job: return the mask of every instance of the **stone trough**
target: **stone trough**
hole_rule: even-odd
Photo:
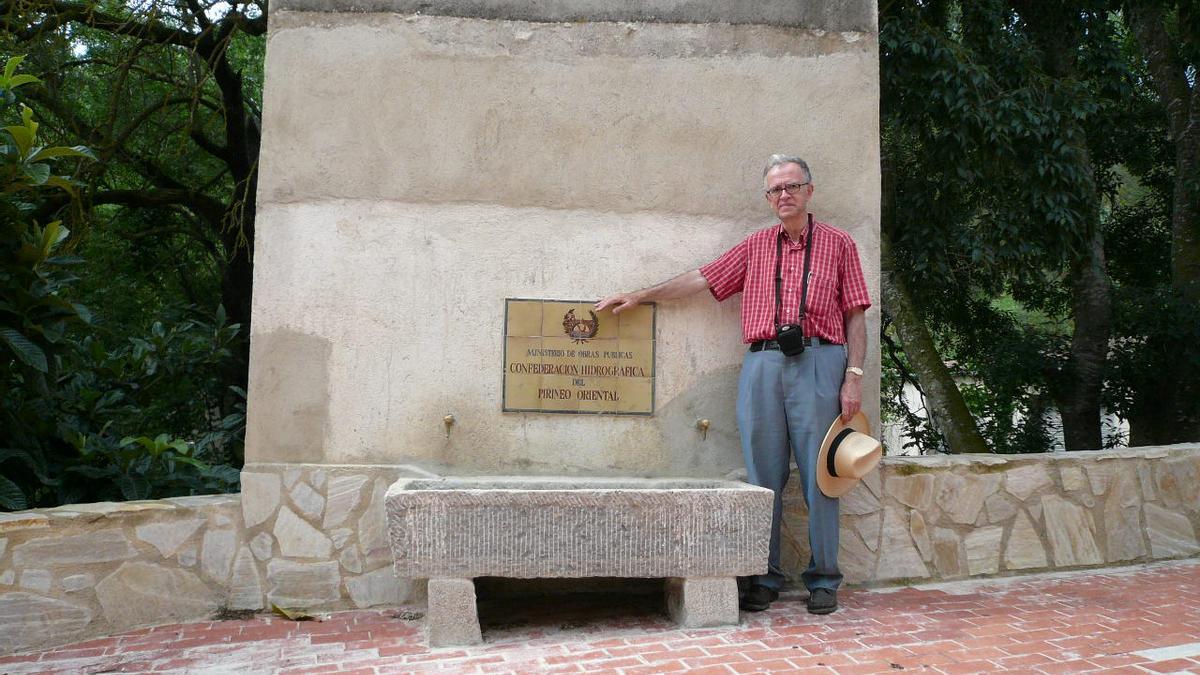
[[[674,621],[689,627],[735,624],[738,620],[736,576],[765,573],[772,504],[772,491],[738,482],[720,480],[546,477],[456,477],[436,479],[402,479],[393,484],[386,494],[387,521],[398,578],[429,578],[429,642],[436,647],[481,642],[473,579],[479,577],[542,578],[622,577],[627,578],[666,578],[667,607]]]

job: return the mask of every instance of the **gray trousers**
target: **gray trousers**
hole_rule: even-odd
[[[844,345],[823,344],[809,347],[800,356],[786,357],[778,349],[746,353],[739,381],[737,419],[750,483],[772,489],[775,494],[767,574],[751,577],[750,582],[778,590],[785,580],[780,561],[780,528],[782,512],[782,496],[790,471],[790,460],[794,456],[798,468],[809,516],[809,540],[812,557],[801,579],[810,591],[818,588],[837,589],[843,578],[837,566],[839,539],[839,502],[822,494],[816,483],[816,460],[820,445],[830,425],[840,412],[840,395],[847,359]]]

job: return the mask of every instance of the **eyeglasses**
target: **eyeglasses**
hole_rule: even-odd
[[[765,193],[768,198],[772,199],[776,199],[785,191],[790,195],[795,195],[805,186],[809,185],[811,182],[805,182],[803,183],[790,183],[780,186],[776,186],[766,190]]]

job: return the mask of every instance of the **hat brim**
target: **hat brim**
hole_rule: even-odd
[[[827,497],[838,498],[847,492],[858,482],[858,478],[843,478],[830,475],[827,466],[828,453],[834,439],[842,430],[849,428],[866,435],[871,436],[870,422],[864,413],[860,410],[847,422],[843,423],[840,415],[834,420],[821,444],[817,459],[817,483],[819,488]]]

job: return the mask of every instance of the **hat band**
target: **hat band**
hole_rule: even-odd
[[[855,429],[847,427],[837,434],[833,440],[827,453],[827,471],[831,477],[838,477],[835,464],[835,453],[841,441],[853,433],[855,433]]]

